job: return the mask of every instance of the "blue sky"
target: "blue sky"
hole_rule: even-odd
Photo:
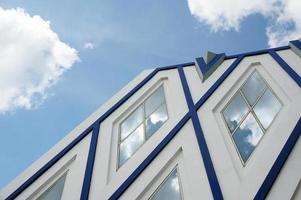
[[[224,52],[228,55],[243,52],[267,48],[270,44],[266,29],[271,20],[259,12],[251,13],[239,20],[239,28],[230,25],[229,30],[214,30],[212,25],[203,22],[189,9],[187,1],[161,1],[157,0],[151,1],[75,1],[71,0],[33,1],[0,0],[0,7],[5,10],[20,7],[31,15],[38,15],[44,20],[50,21],[51,29],[60,36],[60,40],[77,50],[80,61],[75,62],[71,68],[63,73],[58,82],[47,90],[47,98],[33,109],[16,108],[12,111],[0,114],[0,188],[2,188],[48,150],[140,72],[145,69],[193,61],[195,57],[203,56],[207,49],[218,53]],[[94,48],[84,48],[85,43],[92,43]]]

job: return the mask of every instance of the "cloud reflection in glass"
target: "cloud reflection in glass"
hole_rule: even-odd
[[[167,110],[166,105],[163,86],[161,86],[148,98],[137,108],[120,124],[119,153],[119,160],[118,165],[119,167],[125,163],[144,143],[147,139],[151,137],[164,123],[168,118]]]
[[[251,75],[239,90],[230,101],[222,113],[238,151],[244,164],[248,160],[251,154],[255,149],[260,140],[280,110],[282,105],[278,99],[267,85],[263,79],[256,70]]]

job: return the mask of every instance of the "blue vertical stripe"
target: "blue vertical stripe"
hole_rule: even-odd
[[[255,196],[254,199],[257,200],[262,200],[266,198],[276,179],[285,163],[297,141],[300,136],[301,132],[301,119],[300,117],[296,125],[282,149],[265,179]]]
[[[90,143],[88,157],[85,172],[83,184],[81,194],[80,200],[87,200],[89,197],[90,188],[94,165],[95,157],[97,146],[98,141],[99,131],[100,124],[97,122],[93,124],[93,126],[92,135]]]
[[[269,53],[274,59],[287,73],[298,85],[300,88],[301,86],[301,77],[286,63],[275,51],[271,50],[270,49]]]
[[[198,144],[204,164],[207,176],[214,199],[219,200],[223,199],[222,191],[221,190],[215,171],[212,161],[203,132],[201,126],[199,118],[197,114],[197,110],[195,108],[191,94],[185,74],[182,67],[178,67],[178,70],[181,81],[185,96],[186,102],[188,106],[189,110],[189,114],[190,114],[194,129]]]

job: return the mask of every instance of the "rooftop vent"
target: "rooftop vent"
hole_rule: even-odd
[[[200,77],[203,83],[210,75],[211,75],[224,60],[226,55],[224,53],[218,54],[215,53],[210,51],[207,51],[205,57],[200,57],[195,59],[196,68]]]

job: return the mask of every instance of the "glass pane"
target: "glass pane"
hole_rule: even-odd
[[[150,197],[150,200],[181,200],[181,196],[180,187],[179,181],[177,173],[177,171],[176,169],[171,172],[171,173],[164,181],[159,187],[155,193]]]
[[[119,166],[121,166],[128,158],[132,156],[139,147],[143,144],[144,140],[144,128],[142,123],[139,127],[120,144],[120,149],[119,162]]]
[[[144,107],[140,106],[132,113],[130,115],[126,120],[122,122],[121,127],[121,141],[125,138],[134,130],[141,124],[144,118],[143,115],[143,108]]]
[[[223,113],[225,119],[231,132],[234,130],[243,117],[248,111],[249,109],[246,103],[240,94],[239,92],[232,100],[228,106],[226,108]]]
[[[167,119],[168,117],[167,113],[166,106],[167,105],[163,104],[153,113],[146,119],[146,135],[147,139],[160,128]]]
[[[240,126],[235,132],[233,135],[233,138],[244,162],[247,160],[255,148],[258,142],[259,142],[263,135],[263,133],[260,127],[254,117],[252,113],[249,113],[245,120],[244,120]]]
[[[254,108],[254,111],[261,123],[265,129],[268,128],[271,123],[276,115],[280,110],[281,108],[281,104],[272,92],[268,89],[260,99]]]
[[[61,198],[63,190],[66,177],[66,175],[65,175],[60,178],[47,190],[39,197],[38,196],[37,200],[61,200]]]
[[[163,86],[161,86],[145,101],[145,108],[146,116],[148,116],[153,112],[164,102],[165,102]]]
[[[245,96],[247,100],[251,106],[254,105],[254,104],[258,98],[263,92],[266,86],[265,82],[263,80],[257,72],[254,72],[250,78],[249,78],[245,84],[242,89],[242,91]]]

